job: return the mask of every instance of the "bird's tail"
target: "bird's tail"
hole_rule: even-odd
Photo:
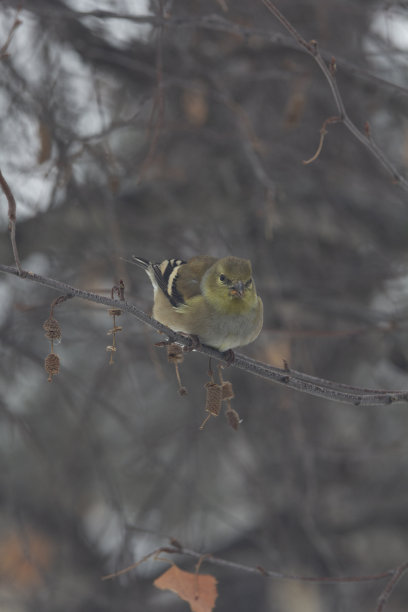
[[[134,263],[145,270],[147,270],[151,264],[149,261],[143,258],[136,257],[135,255],[132,255],[132,263]]]

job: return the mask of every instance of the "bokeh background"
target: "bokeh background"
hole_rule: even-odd
[[[145,274],[124,261],[134,254],[160,262],[162,258],[233,254],[251,259],[257,286],[265,307],[265,328],[257,341],[242,351],[255,358],[348,384],[387,389],[407,389],[408,195],[341,123],[329,127],[320,158],[310,165],[301,164],[316,152],[321,124],[337,111],[327,82],[318,68],[261,3],[248,0],[138,0],[25,0],[17,18],[21,21],[0,63],[0,166],[18,202],[17,239],[24,268],[105,295],[123,278],[127,299],[149,313],[153,291]],[[102,582],[100,577],[129,565],[173,537],[187,547],[247,565],[312,576],[359,575],[381,572],[408,560],[408,414],[406,404],[369,408],[340,405],[298,393],[230,368],[225,375],[234,383],[233,405],[244,421],[236,433],[222,414],[198,430],[203,419],[208,361],[203,355],[189,354],[180,370],[189,395],[179,397],[174,369],[154,344],[160,337],[128,315],[121,316],[115,365],[108,365],[111,321],[106,308],[72,299],[54,310],[64,335],[56,350],[61,360],[61,373],[49,384],[43,364],[50,347],[42,326],[56,292],[3,274],[0,279],[0,609],[5,612],[95,612],[184,611],[189,607],[174,595],[157,590],[151,583],[168,565],[152,560],[118,579]],[[388,0],[288,0],[278,5],[306,40],[317,39],[327,60],[336,57],[338,84],[350,116],[361,129],[368,120],[374,140],[399,171],[406,174],[408,159],[407,3]],[[326,585],[279,581],[204,564],[201,571],[214,573],[219,582],[218,612],[319,612],[374,611],[384,582]],[[6,43],[21,0],[1,1],[0,46]],[[0,262],[14,265],[7,230],[7,202],[1,194]],[[408,609],[408,583],[402,580],[386,607],[391,612]],[[193,570],[193,561],[180,557],[179,566]]]

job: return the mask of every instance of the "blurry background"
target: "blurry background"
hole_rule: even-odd
[[[407,388],[408,197],[371,155],[341,124],[330,126],[320,157],[310,165],[300,163],[315,153],[323,120],[337,113],[330,90],[321,72],[261,3],[248,0],[161,0],[25,0],[16,32],[0,65],[0,166],[18,201],[17,237],[24,268],[106,295],[122,277],[128,300],[149,312],[153,296],[147,275],[122,260],[134,254],[158,261],[164,258],[232,254],[251,259],[257,286],[265,305],[265,327],[258,340],[242,352],[280,367],[285,358],[292,368],[348,384],[390,389]],[[56,307],[55,315],[62,325],[61,373],[49,384],[42,363],[50,348],[42,327],[56,292],[2,274],[0,281],[1,368],[0,375],[0,608],[6,612],[184,611],[188,605],[151,584],[167,565],[151,561],[121,578],[101,583],[102,575],[123,568],[175,536],[184,546],[254,566],[307,575],[359,575],[383,571],[408,560],[408,411],[404,404],[375,408],[346,407],[290,391],[231,368],[226,374],[235,386],[233,405],[244,421],[236,433],[222,414],[199,432],[204,413],[208,362],[204,356],[190,353],[180,370],[190,394],[180,398],[173,369],[162,350],[152,346],[160,337],[126,314],[120,317],[119,351],[110,367],[106,350],[112,321],[106,309],[75,299]],[[351,118],[362,128],[367,120],[377,143],[403,174],[408,162],[407,3],[388,0],[287,0],[278,6],[307,40],[317,39],[328,57],[336,56],[339,86]],[[373,611],[384,583],[324,585],[281,582],[202,564],[219,579],[218,612]],[[0,46],[6,42],[21,0],[2,0]],[[14,265],[7,232],[7,204],[2,194],[0,262]],[[386,608],[395,612],[408,609],[408,584],[402,580]],[[180,558],[180,566],[192,570],[193,563]]]

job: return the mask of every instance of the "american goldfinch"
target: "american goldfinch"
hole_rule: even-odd
[[[133,261],[144,269],[152,282],[154,294],[153,318],[175,331],[198,337],[200,342],[224,352],[249,343],[256,339],[260,332],[263,322],[263,306],[261,298],[257,295],[253,279],[250,261],[231,256],[219,259],[208,256],[197,256],[186,262],[180,259],[169,259],[159,263],[152,263],[144,259],[133,256]]]

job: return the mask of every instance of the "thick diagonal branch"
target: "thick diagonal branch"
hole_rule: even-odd
[[[389,391],[359,388],[318,378],[286,368],[278,368],[265,363],[254,360],[242,354],[235,353],[235,359],[231,365],[255,375],[304,393],[338,402],[360,406],[387,405],[408,400],[408,391]],[[117,307],[118,302],[110,298],[71,286],[65,283],[39,275],[24,271],[20,275],[17,269],[0,264],[0,271],[17,276],[23,279],[35,282],[64,294],[112,307]],[[188,347],[192,345],[190,339],[166,327],[132,304],[120,301],[120,308],[140,321],[145,323],[162,333],[166,334],[171,342],[175,342]],[[226,361],[225,355],[214,349],[205,345],[194,347],[194,350],[221,361]]]

